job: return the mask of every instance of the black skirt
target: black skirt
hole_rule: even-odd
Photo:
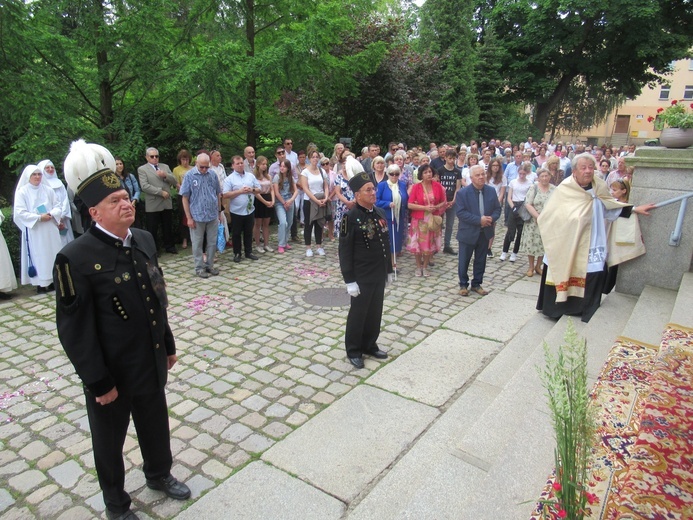
[[[255,212],[255,218],[263,219],[264,218],[271,218],[274,214],[274,207],[268,207],[256,198],[254,202]],[[271,194],[261,194],[262,198],[267,201],[271,201]]]
[[[577,316],[581,316],[581,321],[587,323],[598,309],[601,302],[601,295],[605,287],[607,279],[607,274],[606,267],[602,272],[588,273],[586,277],[585,290],[584,297],[570,297],[564,302],[556,303],[556,291],[555,286],[546,284],[546,280],[548,267],[544,264],[538,299],[536,309],[542,311],[544,315],[557,319],[564,315]]]

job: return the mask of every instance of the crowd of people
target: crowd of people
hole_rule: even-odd
[[[393,267],[403,270],[402,251],[413,255],[414,276],[430,276],[436,253],[456,255],[451,239],[457,218],[456,201],[460,189],[472,185],[471,170],[478,164],[484,171],[484,183],[493,189],[507,227],[498,260],[516,262],[520,253],[527,254],[527,277],[542,273],[543,250],[537,219],[554,188],[571,175],[571,159],[587,151],[596,160],[595,176],[618,189],[615,183],[632,180],[632,168],[627,167],[623,157],[634,152],[634,146],[624,148],[594,147],[532,140],[515,144],[493,140],[454,145],[430,143],[428,150],[392,142],[383,155],[378,144],[371,144],[356,154],[339,142],[326,154],[310,143],[305,150],[293,151],[293,140],[287,137],[274,150],[274,160],[256,154],[253,147],[245,147],[243,154],[232,157],[228,173],[219,150],[179,151],[174,169],[160,161],[157,148],[147,148],[143,163],[133,174],[127,171],[122,158],[116,157],[115,173],[134,204],[135,226],[151,232],[161,250],[174,254],[191,244],[195,273],[203,279],[220,273],[214,263],[220,249],[233,249],[233,261],[258,260],[263,253],[288,253],[302,238],[306,257],[325,256],[323,240],[338,240],[342,218],[355,204],[349,180],[364,170],[376,185],[376,206],[384,211],[390,236]],[[52,290],[50,266],[59,249],[88,229],[91,220],[88,210],[58,178],[52,161],[45,160],[25,168],[16,189],[14,219],[22,234],[20,283],[35,285],[39,293]],[[493,258],[496,220],[484,234],[490,234],[486,257]],[[17,286],[9,277],[0,291],[1,298]],[[174,214],[173,193],[177,193],[177,218]],[[273,223],[277,224],[276,236],[270,232]]]

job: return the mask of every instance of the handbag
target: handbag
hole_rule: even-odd
[[[217,247],[218,253],[223,253],[225,249],[226,245],[225,226],[221,221],[218,225]]]
[[[530,220],[533,218],[532,217],[526,208],[523,202],[517,209],[517,213],[520,218],[525,222]]]

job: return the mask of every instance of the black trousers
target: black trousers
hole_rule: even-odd
[[[252,213],[248,215],[240,215],[231,213],[231,231],[233,246],[234,256],[242,254],[242,247],[245,251],[246,257],[252,253],[252,246],[253,238],[252,234],[254,225],[254,214]]]
[[[146,224],[147,230],[151,233],[158,245],[158,231],[161,226],[163,235],[163,246],[165,250],[173,249],[175,246],[172,227],[173,211],[171,210],[164,210],[157,212],[150,212],[146,213]]]
[[[314,228],[314,230],[316,245],[320,246],[322,244],[323,230],[322,226],[319,223],[310,221],[310,217],[311,203],[310,199],[306,199],[303,204],[304,212],[304,241],[305,245],[310,246],[311,244],[311,235]]]
[[[359,283],[360,295],[351,299],[351,304],[346,323],[345,342],[347,357],[355,358],[378,350],[377,341],[379,336],[382,316],[384,295],[386,280],[381,282],[371,283]]]
[[[524,222],[517,213],[511,213],[508,220],[507,231],[504,240],[502,251],[508,253],[510,245],[513,240],[515,241],[513,247],[513,253],[517,254],[519,251]]]
[[[106,508],[115,513],[123,513],[129,509],[131,502],[130,496],[124,489],[125,472],[123,458],[123,448],[131,413],[135,427],[143,460],[143,471],[147,479],[156,479],[169,476],[172,464],[168,415],[165,393],[163,389],[154,393],[134,396],[119,395],[115,401],[107,405],[97,403],[93,394],[85,390],[87,412],[91,431],[96,469]]]
[[[300,217],[299,212],[300,214],[299,208],[295,207],[294,206],[294,211],[293,215],[294,215],[290,230],[291,238],[292,239],[297,239],[298,237],[298,227],[300,219]]]

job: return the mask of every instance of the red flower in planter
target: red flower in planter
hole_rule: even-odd
[[[661,107],[657,109],[657,113],[660,113],[664,111],[665,110]]]
[[[648,118],[648,122],[652,123],[654,121],[654,117],[650,116]]]
[[[675,105],[677,104],[677,100],[672,100],[671,103],[671,105]]]

